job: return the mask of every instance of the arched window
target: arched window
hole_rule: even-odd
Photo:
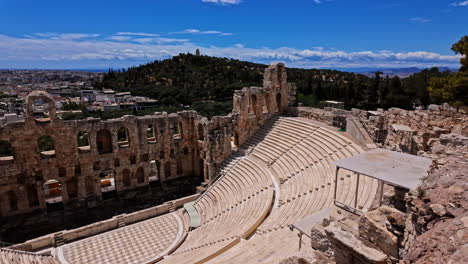
[[[180,139],[182,136],[183,131],[182,130],[182,125],[180,122],[176,124],[172,124],[172,128],[173,136],[174,139]]]
[[[159,174],[159,161],[152,160],[151,162],[150,160],[150,169],[149,182],[156,181],[160,178],[158,176]]]
[[[55,147],[53,138],[49,136],[40,136],[37,141],[38,149],[42,157],[50,157],[55,155]]]
[[[129,147],[129,141],[128,130],[124,127],[122,127],[118,130],[117,135],[119,147],[123,148],[125,147]]]
[[[145,179],[144,170],[142,167],[139,167],[136,172],[136,177],[138,185],[139,184],[144,183]]]
[[[80,131],[77,136],[77,142],[78,148],[80,152],[86,152],[90,151],[89,136],[88,132],[84,131]]]
[[[48,180],[43,186],[47,211],[50,212],[58,211],[63,209],[62,184],[57,180],[53,179],[52,180]]]
[[[199,140],[203,141],[204,139],[204,129],[202,124],[200,122],[198,125],[198,140]]]
[[[14,191],[11,190],[7,192],[7,194],[9,205],[9,211],[13,212],[18,210],[18,200],[16,195]]]
[[[78,196],[78,186],[77,179],[74,177],[67,181],[67,188],[68,196],[70,199],[77,198]]]
[[[43,99],[35,99],[37,100],[33,100],[32,104],[33,116],[36,120],[41,122],[50,121],[49,106],[48,102]]]
[[[277,93],[276,98],[277,112],[281,112],[282,110],[282,104],[281,106],[282,102],[281,104],[282,99],[281,97],[281,93]]]
[[[147,137],[148,143],[156,143],[156,137],[154,127],[153,125],[149,125],[147,128]]]
[[[270,111],[270,94],[266,93],[265,92],[264,99],[264,104],[262,108],[264,114],[265,113],[269,113]]]
[[[132,186],[131,185],[131,177],[130,170],[128,169],[124,169],[122,172],[123,181],[123,185],[126,187]]]
[[[33,184],[29,184],[26,189],[27,193],[27,195],[28,203],[30,207],[34,207],[39,205],[39,202],[37,190],[36,186]]]
[[[231,146],[235,148],[237,148],[239,143],[239,136],[237,132],[234,132],[234,133],[231,139]]]
[[[110,131],[105,129],[102,129],[97,132],[96,140],[98,151],[101,154],[112,153],[113,149],[112,148],[112,139]]]
[[[256,114],[257,98],[255,94],[252,94],[250,100],[250,106],[249,113],[251,113]]]
[[[115,174],[114,170],[110,169],[108,169],[100,172],[99,176],[100,180],[101,190],[103,198],[104,199],[108,199],[112,198],[116,196],[116,187]]]
[[[7,160],[12,160],[14,159],[13,154],[13,149],[10,142],[5,140],[0,140],[0,161]]]

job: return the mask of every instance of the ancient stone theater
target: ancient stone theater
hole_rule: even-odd
[[[147,116],[126,116],[116,119],[63,120],[56,111],[53,98],[45,92],[35,91],[27,97],[28,115],[25,121],[8,123],[0,128],[0,141],[10,152],[0,157],[0,235],[0,264],[60,264],[240,263],[399,263],[465,263],[468,225],[467,200],[468,117],[448,105],[432,106],[427,110],[379,109],[368,111],[358,109],[346,110],[329,107],[322,109],[296,106],[295,84],[287,82],[287,72],[283,63],[269,65],[264,74],[263,87],[247,87],[234,92],[232,112],[226,116],[203,117],[193,110],[170,114],[158,112]],[[47,103],[48,117],[34,115],[32,102],[39,99]],[[129,206],[147,200],[155,203],[141,208]]]

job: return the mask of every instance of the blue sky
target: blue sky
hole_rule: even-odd
[[[86,0],[75,1],[57,0],[0,0],[0,68],[91,68],[126,67],[187,52],[193,52],[198,48],[206,55],[219,56],[264,63],[283,61],[290,67],[319,68],[396,67],[425,67],[438,66],[459,67],[458,58],[450,49],[450,45],[468,33],[468,1],[462,0],[293,0],[286,1],[272,0],[134,0],[130,1]]]

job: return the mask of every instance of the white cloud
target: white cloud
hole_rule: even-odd
[[[452,6],[458,7],[463,6],[468,6],[468,1],[464,1],[460,2],[455,2],[450,5]]]
[[[227,36],[234,35],[231,33],[225,33],[220,31],[212,30],[203,31],[198,29],[185,29],[185,30],[177,32],[172,32],[169,34],[190,34],[209,35],[218,35]]]
[[[115,66],[122,67],[143,63],[158,59],[165,59],[181,53],[194,53],[197,48],[202,50],[205,55],[238,59],[261,63],[269,63],[275,61],[284,61],[288,67],[319,68],[346,68],[369,67],[429,67],[436,66],[459,67],[459,55],[442,55],[437,53],[425,51],[402,52],[390,51],[347,51],[321,48],[299,49],[285,47],[279,48],[249,48],[240,44],[224,47],[195,45],[187,39],[153,38],[141,38],[125,41],[113,41],[106,39],[64,39],[13,37],[0,34],[0,68],[9,68],[14,66],[18,68],[27,68],[27,66],[56,68],[62,65],[69,68],[73,65],[90,68]]]
[[[139,38],[135,39],[132,39],[131,41],[143,44],[158,43],[174,43],[179,42],[179,43],[183,42],[187,42],[191,40],[187,39],[166,38]]]
[[[47,32],[49,33],[35,33],[34,36],[27,36],[30,37],[36,37],[53,39],[58,40],[77,40],[82,39],[95,38],[100,36],[100,34],[93,34],[73,33],[67,33],[61,34],[57,33],[53,33]]]
[[[110,40],[119,41],[127,41],[133,38],[129,37],[130,36],[111,36],[107,38]]]
[[[129,36],[137,36],[154,37],[158,37],[161,35],[157,34],[149,33],[133,32],[119,32],[114,35],[117,35],[122,36],[120,35]]]
[[[414,17],[409,20],[414,23],[418,23],[422,24],[430,22],[432,20],[420,17]]]
[[[321,4],[326,2],[330,2],[334,0],[314,0],[312,1],[316,4]]]
[[[222,5],[236,5],[241,3],[243,1],[241,0],[202,0],[202,2],[208,3],[212,3]]]

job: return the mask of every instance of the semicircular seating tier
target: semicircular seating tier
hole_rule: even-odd
[[[257,158],[259,162],[264,162],[269,165],[270,172],[280,184],[275,194],[276,201],[269,215],[257,229],[255,235],[243,241],[228,251],[207,263],[271,263],[279,259],[284,259],[298,254],[297,234],[285,228],[302,219],[316,212],[333,205],[333,201],[335,182],[335,167],[332,162],[353,156],[364,151],[361,147],[348,138],[333,130],[317,126],[310,122],[295,118],[281,118],[279,125],[260,143],[256,146],[251,155]],[[340,170],[338,177],[337,200],[348,205],[354,205],[357,175],[348,171]],[[372,203],[378,188],[378,181],[368,177],[359,177],[358,209],[365,211]]]
[[[160,263],[197,263],[206,261],[227,250],[239,242],[241,238],[246,238],[252,234],[267,215],[273,203],[274,189],[273,177],[269,174],[267,169],[248,157],[241,159],[207,190],[193,205],[201,216],[201,226],[189,232],[183,244],[172,254]]]
[[[287,241],[297,241],[297,235],[285,228],[314,213],[332,206],[335,186],[335,170],[334,161],[350,157],[363,152],[362,148],[342,133],[300,118],[279,117],[270,121],[265,128],[260,129],[246,144],[250,149],[249,156],[242,158],[217,181],[196,201],[195,206],[201,217],[201,226],[197,229],[190,231],[184,243],[161,263],[262,263],[266,260],[276,260],[287,257],[297,251],[297,243],[283,243]],[[354,205],[356,192],[357,175],[348,171],[340,170],[338,177],[337,200],[348,205]],[[364,211],[370,207],[378,187],[378,182],[368,177],[360,177],[357,201],[358,209]]]

